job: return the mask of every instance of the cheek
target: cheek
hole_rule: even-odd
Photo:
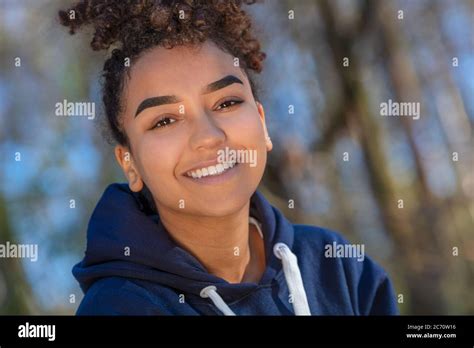
[[[168,137],[165,135],[156,134],[160,131],[154,130],[141,135],[140,145],[138,149],[140,166],[141,172],[143,179],[149,188],[157,187],[163,181],[170,182],[174,179],[176,165],[179,159],[181,146],[178,137]]]
[[[262,176],[266,162],[267,154],[264,130],[258,111],[252,107],[242,108],[242,109],[238,116],[233,118],[226,131],[227,131],[231,145],[256,152],[256,166],[247,165],[247,173],[254,177],[258,178]]]
[[[235,122],[232,126],[230,137],[233,138],[236,143],[248,149],[253,149],[258,151],[259,158],[262,154],[266,155],[265,137],[264,130],[260,116],[257,110],[251,107],[243,109],[239,117],[235,118]]]
[[[264,139],[264,132],[263,128],[258,111],[250,105],[245,106],[247,107],[242,107],[236,115],[230,118],[227,129],[229,136],[239,138],[247,143],[252,144],[252,143],[257,144]],[[242,146],[244,143],[242,141]]]

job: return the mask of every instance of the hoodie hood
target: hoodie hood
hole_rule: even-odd
[[[282,262],[274,255],[274,246],[280,242],[292,248],[294,236],[293,225],[257,191],[252,196],[250,202],[250,215],[260,222],[264,240],[266,260],[266,268],[259,284],[249,283],[230,284],[225,280],[208,273],[201,263],[193,256],[174,242],[162,224],[158,215],[148,213],[143,209],[137,194],[132,192],[126,184],[112,184],[105,191],[95,209],[89,222],[87,234],[87,246],[84,259],[73,268],[73,274],[85,293],[98,279],[114,276],[144,280],[163,285],[182,293],[189,293],[199,296],[203,288],[213,285],[227,301],[235,301],[253,291],[256,287],[268,284],[282,271]]]

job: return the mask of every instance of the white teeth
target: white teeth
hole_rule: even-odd
[[[199,179],[202,177],[218,175],[224,172],[229,169],[233,168],[236,164],[236,162],[226,162],[222,163],[218,163],[218,164],[214,166],[210,166],[206,168],[202,168],[195,171],[190,171],[186,173],[187,176],[195,179]]]

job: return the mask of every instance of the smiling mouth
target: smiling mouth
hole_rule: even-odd
[[[238,165],[238,163],[234,161],[235,162],[231,162],[219,163],[218,164],[187,172],[185,176],[195,179],[200,179],[204,177],[209,177],[218,176],[223,174],[229,171],[234,167]]]

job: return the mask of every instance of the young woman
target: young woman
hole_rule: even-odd
[[[385,272],[369,258],[327,257],[327,246],[348,245],[338,234],[322,228],[292,224],[256,190],[265,169],[267,152],[273,147],[267,130],[264,109],[257,95],[252,73],[260,72],[265,55],[251,32],[251,20],[241,6],[254,1],[231,0],[131,1],[83,0],[59,14],[61,22],[73,33],[79,28],[91,26],[94,32],[91,48],[99,50],[115,46],[104,67],[103,100],[110,130],[116,142],[115,155],[129,184],[113,184],[106,189],[90,220],[86,256],[72,271],[86,294],[77,312],[84,315],[344,315],[397,314],[391,283]]]

